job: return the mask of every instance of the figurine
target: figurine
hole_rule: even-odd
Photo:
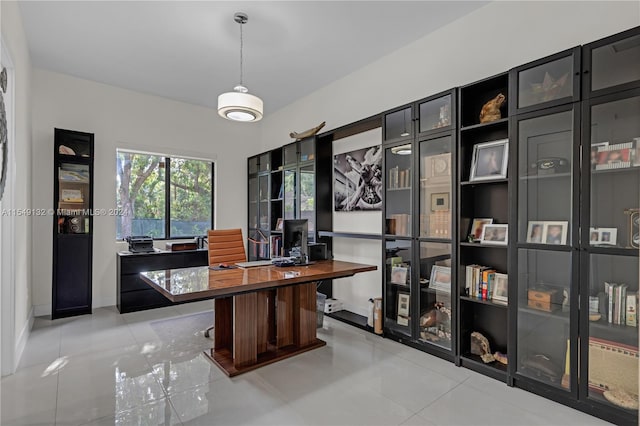
[[[497,351],[493,355],[495,359],[495,360],[504,365],[507,365],[508,363],[508,359],[507,355]]]
[[[313,128],[299,133],[295,132],[290,132],[290,137],[296,139],[296,141],[312,136],[316,134],[325,126],[326,122],[324,120],[322,123],[317,126]]]
[[[471,332],[471,353],[480,356],[484,363],[489,363],[495,361],[495,359],[491,352],[488,340],[485,336],[478,332]]]
[[[484,104],[481,110],[479,118],[481,123],[486,123],[494,121],[501,119],[501,114],[500,109],[506,100],[506,97],[501,93],[494,98]]]

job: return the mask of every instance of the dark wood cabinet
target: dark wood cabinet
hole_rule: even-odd
[[[92,254],[93,232],[93,166],[94,138],[93,134],[60,129],[54,129],[54,197],[53,204],[55,212],[53,219],[53,268],[52,291],[52,319],[91,313],[92,305]]]

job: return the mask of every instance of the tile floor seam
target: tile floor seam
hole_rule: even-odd
[[[448,390],[432,401],[423,407],[417,412],[414,414],[418,414],[434,404],[448,394],[464,384],[468,379],[468,377],[461,382],[457,384],[452,388]]]

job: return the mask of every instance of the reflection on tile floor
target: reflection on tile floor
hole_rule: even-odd
[[[416,350],[327,318],[318,336],[328,342],[326,346],[230,379],[203,356],[202,351],[212,346],[212,341],[203,337],[202,331],[211,325],[213,318],[210,301],[121,315],[113,307],[96,309],[92,315],[56,321],[40,318],[36,320],[18,371],[1,382],[1,425],[304,425],[500,425],[562,424],[567,425],[606,424],[600,420],[524,391],[516,389]]]

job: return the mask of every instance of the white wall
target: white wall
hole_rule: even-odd
[[[216,162],[216,227],[242,227],[246,236],[247,209],[246,198],[246,158],[260,151],[258,140],[259,127],[253,124],[229,122],[219,117],[214,110],[130,91],[69,76],[34,68],[33,75],[33,208],[53,208],[53,136],[55,127],[95,133],[95,154],[94,209],[116,208],[115,154],[118,147],[212,159]],[[126,249],[126,245],[115,241],[116,217],[94,217],[93,264],[93,307],[106,306],[116,304],[116,251]],[[36,316],[50,313],[52,270],[52,217],[33,218],[33,233],[32,250],[34,259],[43,259],[33,263],[33,302],[36,307]]]
[[[31,66],[27,42],[19,9],[17,3],[2,1],[0,5],[1,9],[1,29],[3,42],[9,51],[14,67],[15,84],[14,91],[15,133],[13,157],[16,162],[12,165],[15,183],[13,190],[13,209],[27,209],[31,207],[31,153],[32,149],[31,126]],[[32,300],[30,285],[31,277],[31,218],[26,216],[16,216],[12,225],[15,234],[14,261],[15,274],[14,319],[16,354],[16,363],[29,335]],[[3,287],[11,284],[7,282],[2,282]],[[6,216],[2,221],[9,220]]]
[[[506,71],[511,68],[578,45],[585,44],[633,27],[640,25],[640,2],[587,1],[581,2],[542,2],[499,1],[493,2],[317,91],[265,117],[261,134],[263,149],[272,149],[280,144],[281,136],[294,129],[307,129],[326,119],[328,130],[374,115],[391,108],[455,87],[467,84]]]
[[[333,254],[335,259],[377,265],[379,270],[359,274],[346,278],[333,280],[333,297],[341,301],[345,310],[368,316],[368,302],[370,298],[381,297],[382,257],[381,240],[373,240],[335,237],[333,241]],[[382,226],[382,211],[363,211],[337,212],[333,211],[333,229],[337,232],[355,232],[381,234]],[[371,130],[332,142],[334,155],[379,145],[382,137],[381,128]]]

